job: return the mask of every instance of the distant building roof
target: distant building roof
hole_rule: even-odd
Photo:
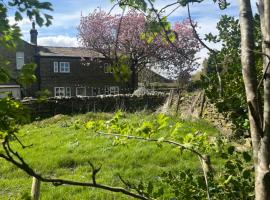
[[[1,83],[0,88],[20,88],[20,85],[12,85],[4,84],[2,85]]]
[[[95,51],[80,47],[58,47],[42,46],[38,46],[38,55],[42,56],[57,57],[72,57],[76,58],[80,57],[89,58],[103,58],[103,56],[99,53],[95,52]]]

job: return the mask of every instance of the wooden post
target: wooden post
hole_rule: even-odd
[[[40,181],[34,177],[33,176],[32,182],[31,197],[32,200],[39,200],[40,198]]]

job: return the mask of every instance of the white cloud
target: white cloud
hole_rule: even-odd
[[[20,21],[15,21],[15,17],[14,16],[10,16],[8,17],[9,23],[10,25],[17,24],[19,25],[17,26],[30,26],[31,24],[31,23],[30,19],[25,17]]]
[[[76,37],[72,37],[63,35],[58,35],[56,36],[39,37],[38,40],[38,45],[45,46],[50,46],[67,47],[75,47],[79,46],[79,43]]]

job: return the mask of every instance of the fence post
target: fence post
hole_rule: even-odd
[[[33,177],[32,182],[31,197],[32,200],[39,200],[40,198],[40,182],[37,178]]]

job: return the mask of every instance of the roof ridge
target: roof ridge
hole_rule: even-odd
[[[74,47],[60,46],[50,46],[38,45],[38,47],[42,47],[53,48],[77,48],[80,49],[78,48],[84,49],[88,49],[84,47]]]

